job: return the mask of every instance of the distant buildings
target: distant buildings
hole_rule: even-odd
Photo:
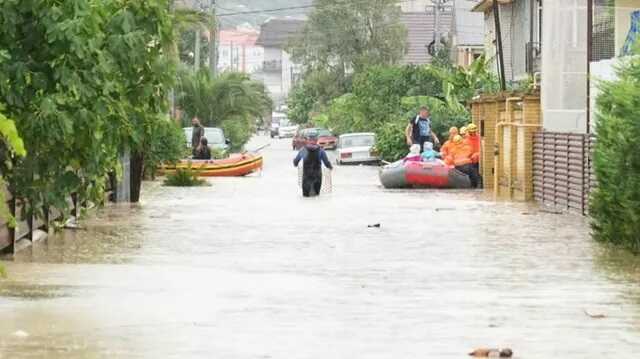
[[[235,71],[244,72],[250,74],[260,71],[263,67],[264,55],[264,48],[256,43],[260,33],[256,30],[239,28],[234,30],[223,30],[219,32],[218,39],[218,67],[219,71]]]
[[[255,45],[264,47],[264,57],[262,70],[255,74],[254,77],[263,81],[269,90],[275,103],[283,104],[291,89],[299,79],[301,70],[299,65],[292,62],[290,56],[286,51],[286,47],[288,43],[293,37],[301,32],[305,24],[304,20],[284,18],[282,19],[271,19],[267,21],[261,26],[259,37]]]
[[[403,61],[404,64],[413,64],[417,65],[429,63],[437,40],[442,47],[445,42],[451,47],[451,58],[454,63],[461,66],[468,66],[484,52],[484,23],[482,14],[470,12],[475,2],[467,0],[448,0],[443,2],[436,19],[436,10],[431,0],[408,0],[400,3],[402,11],[401,20],[407,29],[407,53]],[[438,35],[439,39],[436,39],[436,32]]]

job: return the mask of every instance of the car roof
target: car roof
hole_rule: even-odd
[[[340,136],[341,138],[344,137],[348,137],[365,136],[375,136],[375,133],[369,132],[363,132],[361,133],[352,133],[344,134]]]

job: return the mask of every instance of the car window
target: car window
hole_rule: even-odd
[[[222,131],[220,129],[216,128],[205,128],[205,137],[206,137],[209,144],[224,144],[225,142],[224,136]]]
[[[319,129],[317,130],[318,136],[332,136],[331,132],[325,129]]]
[[[351,147],[360,147],[373,146],[375,143],[375,136],[371,135],[360,135],[358,136],[349,136],[341,138],[340,142],[342,148]]]

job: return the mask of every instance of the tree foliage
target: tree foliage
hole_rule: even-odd
[[[130,0],[78,0],[70,1],[48,0],[7,0],[0,2],[0,48],[5,50],[0,65],[0,102],[6,105],[5,113],[14,121],[29,153],[11,168],[3,167],[12,192],[26,203],[25,211],[41,216],[42,207],[55,207],[66,210],[69,193],[77,193],[80,200],[102,201],[107,174],[119,166],[118,155],[126,147],[136,154],[144,154],[151,146],[150,138],[156,122],[161,120],[168,109],[167,93],[174,79],[174,58],[168,55],[174,46],[174,19],[167,0],[134,1]]]
[[[406,46],[406,29],[400,21],[400,10],[397,0],[348,1],[336,0],[316,0],[314,8],[301,35],[289,43],[288,50],[292,55],[292,59],[303,65],[303,83],[297,86],[291,93],[288,101],[290,118],[299,123],[305,123],[310,119],[309,114],[320,111],[333,99],[351,91],[352,76],[371,66],[396,64],[404,57]]]
[[[378,149],[385,160],[394,160],[406,152],[404,130],[410,117],[415,116],[421,106],[427,106],[431,109],[434,131],[442,138],[446,138],[450,126],[460,126],[469,122],[470,114],[466,105],[478,92],[493,88],[497,83],[491,73],[487,71],[485,58],[481,58],[468,69],[459,68],[449,65],[403,66],[371,66],[355,74],[351,92],[331,100],[320,115],[316,116],[313,121],[332,130],[337,133],[369,131],[378,133]]]
[[[267,90],[263,83],[253,80],[246,74],[235,72],[226,72],[216,76],[212,75],[208,70],[204,69],[195,72],[184,68],[180,73],[177,97],[179,107],[186,112],[186,120],[196,116],[200,119],[203,125],[208,126],[223,127],[231,140],[235,149],[241,148],[249,139],[254,129],[256,119],[271,111],[272,103]]]
[[[345,76],[349,71],[359,71],[370,65],[381,64],[395,64],[401,60],[405,52],[406,36],[406,29],[400,21],[401,10],[398,5],[398,0],[377,0],[348,2],[340,0],[316,0],[314,9],[300,38],[291,44],[290,49],[294,60],[304,65],[307,71],[319,69],[326,69]]]
[[[618,81],[600,83],[601,93],[597,100],[597,142],[595,152],[595,167],[598,186],[591,199],[591,213],[593,220],[594,235],[597,240],[623,246],[636,253],[640,253],[640,193],[640,159],[637,155],[640,126],[637,116],[640,111],[640,58],[630,57],[627,64],[618,69]]]
[[[288,98],[287,103],[289,109],[288,116],[293,122],[301,124],[308,123],[314,113],[318,113],[322,111],[327,103],[333,99],[338,97],[348,92],[349,85],[342,81],[339,75],[326,71],[312,71],[300,82],[292,90]]]

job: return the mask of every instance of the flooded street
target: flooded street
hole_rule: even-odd
[[[275,140],[265,152],[265,168],[263,174],[246,178],[211,179],[211,187],[173,188],[145,182],[142,204],[110,206],[83,222],[84,230],[66,232],[19,253],[14,260],[4,262],[9,278],[0,282],[0,358],[238,358],[353,359],[465,358],[468,351],[483,346],[513,348],[516,358],[636,358],[640,352],[640,261],[602,248],[590,240],[587,219],[546,213],[531,205],[491,202],[477,192],[443,191],[393,191],[380,188],[376,167],[339,166],[333,175],[333,193],[313,200],[301,198],[289,140]],[[254,148],[271,141],[263,136],[247,147]],[[367,228],[378,222],[382,228]]]

